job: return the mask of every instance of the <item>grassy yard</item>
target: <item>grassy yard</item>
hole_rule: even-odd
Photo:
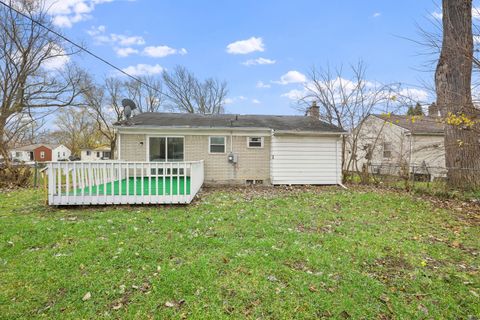
[[[239,189],[234,192],[209,191],[197,202],[189,206],[167,207],[105,207],[70,209],[44,207],[41,192],[19,191],[0,195],[0,318],[59,318],[64,319],[95,318],[189,318],[193,319],[222,318],[320,319],[466,319],[480,316],[480,235],[479,216],[459,203],[450,203],[448,210],[439,203],[398,193],[364,189],[348,190],[326,188],[291,191],[264,189]]]

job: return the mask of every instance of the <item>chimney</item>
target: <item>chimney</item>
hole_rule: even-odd
[[[319,108],[316,101],[313,101],[311,106],[307,109],[306,116],[312,117],[316,119],[319,119],[320,115],[319,112]]]
[[[428,116],[431,117],[439,118],[444,115],[442,111],[439,106],[438,107],[434,101],[428,108]]]

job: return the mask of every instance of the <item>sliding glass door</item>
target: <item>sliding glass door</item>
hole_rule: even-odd
[[[179,162],[184,160],[184,137],[149,137],[149,161],[156,162]]]

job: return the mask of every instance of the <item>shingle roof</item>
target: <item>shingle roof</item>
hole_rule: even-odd
[[[37,148],[43,146],[44,146],[52,150],[56,148],[61,145],[40,144],[31,144],[33,145],[28,145],[20,147],[14,148],[14,150],[19,151],[32,151]]]
[[[372,116],[374,116],[391,123],[406,129],[412,133],[423,134],[444,134],[444,125],[439,118],[426,116],[416,116],[385,114],[378,115],[377,113]]]
[[[143,126],[152,127],[167,127],[190,128],[261,128],[278,130],[306,132],[310,131],[319,132],[336,132],[340,133],[344,131],[337,127],[311,117],[303,116],[253,115],[243,115],[229,114],[209,115],[185,113],[161,113],[149,112],[137,115],[126,121],[122,121],[115,123],[116,126],[127,127]]]

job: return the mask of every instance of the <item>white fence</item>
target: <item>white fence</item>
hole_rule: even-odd
[[[204,168],[203,161],[187,162],[127,162],[119,161],[85,162],[48,162],[48,201],[50,205],[84,205],[127,204],[169,204],[190,203],[203,184],[204,178]]]

